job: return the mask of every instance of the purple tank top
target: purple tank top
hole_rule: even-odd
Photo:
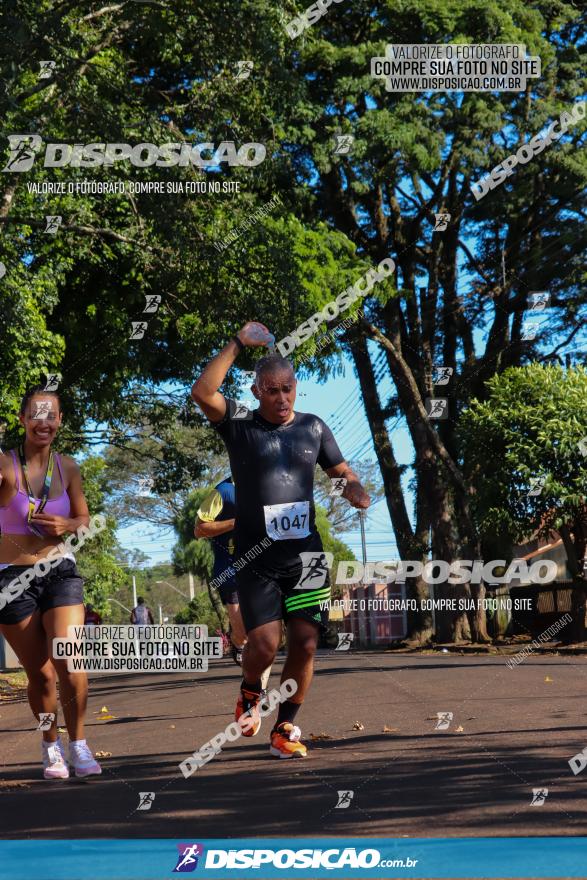
[[[28,527],[28,495],[20,489],[18,463],[14,450],[10,450],[13,460],[17,492],[6,506],[0,506],[0,527],[2,534],[17,534],[21,535],[34,534]],[[63,488],[62,494],[54,499],[48,499],[43,512],[50,515],[69,517],[71,507],[69,497],[66,490],[62,472],[59,453],[54,453]],[[36,499],[38,503],[41,499]]]

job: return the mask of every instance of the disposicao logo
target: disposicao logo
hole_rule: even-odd
[[[214,143],[208,142],[194,145],[186,143],[167,143],[160,145],[145,142],[134,145],[123,143],[97,143],[82,144],[48,143],[45,149],[43,166],[47,168],[77,167],[88,168],[112,165],[117,162],[128,160],[133,166],[141,168],[155,166],[163,168],[196,166],[206,168],[216,167],[224,163],[233,166],[256,167],[266,158],[266,147],[262,144],[254,142],[245,143],[237,150],[235,142],[223,141],[216,147]],[[2,172],[25,172],[31,169],[42,146],[42,138],[36,134],[14,134],[8,136],[10,155]],[[204,158],[203,153],[212,154]]]
[[[178,854],[177,864],[173,870],[174,873],[182,873],[193,872],[198,865],[198,860],[203,854],[204,848],[202,844],[196,843],[184,844],[177,844]]]

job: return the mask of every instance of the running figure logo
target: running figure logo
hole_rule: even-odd
[[[351,152],[354,142],[354,135],[345,135],[339,134],[335,136],[335,147],[333,151],[335,155],[346,155]]]
[[[329,494],[331,496],[341,496],[347,483],[347,479],[340,477],[331,478],[331,490]]]
[[[55,391],[57,390],[62,379],[62,374],[58,373],[46,373],[46,383],[44,389],[46,391]]]
[[[453,373],[453,368],[451,367],[439,365],[433,365],[432,381],[434,385],[447,385]]]
[[[543,489],[546,482],[546,476],[541,476],[539,477],[535,477],[530,479],[530,489],[527,494],[527,497],[531,497],[538,496],[542,493],[542,489]]]
[[[252,419],[252,411],[244,404],[239,402],[235,402],[235,408],[231,418],[241,420],[248,419]]]
[[[39,80],[51,78],[56,67],[56,62],[52,60],[46,61],[40,61],[40,71],[38,77]]]
[[[544,804],[546,799],[548,796],[548,788],[533,788],[532,792],[533,792],[532,800],[530,805],[534,805],[539,806]]]
[[[62,222],[62,215],[45,215],[46,226],[43,233],[56,234]]]
[[[530,341],[535,339],[538,331],[539,326],[540,326],[538,322],[526,322],[522,325],[521,334],[521,341]]]
[[[319,589],[325,585],[328,574],[328,570],[333,564],[334,555],[332,552],[318,551],[306,551],[299,554],[302,564],[302,572],[298,581],[294,589]]]
[[[52,400],[41,400],[33,404],[31,418],[35,420],[46,420],[53,409]]]
[[[354,796],[354,791],[351,790],[347,791],[337,791],[338,797],[338,801],[334,809],[343,809],[349,807]]]
[[[11,153],[5,166],[2,172],[22,172],[30,170],[36,158],[36,152],[42,144],[42,138],[38,135],[11,135],[8,137]]]
[[[434,399],[426,397],[425,404],[426,413],[430,419],[448,419],[448,399],[444,398],[438,398]]]
[[[246,388],[250,389],[255,382],[256,375],[254,371],[242,371],[243,380],[244,380]]]
[[[39,722],[37,730],[44,731],[48,731],[51,727],[56,717],[54,713],[39,713]]]
[[[152,477],[139,477],[138,484],[138,495],[141,497],[150,497],[154,486],[154,481]]]
[[[442,232],[446,230],[451,219],[451,213],[442,212],[440,213],[435,213],[435,222],[434,231]]]
[[[139,803],[137,809],[139,811],[146,811],[150,810],[154,802],[155,798],[155,792],[139,792]]]
[[[136,339],[138,340],[143,338],[148,325],[147,322],[131,322],[133,328],[129,339]]]
[[[550,294],[546,291],[542,291],[540,292],[533,292],[528,295],[528,309],[534,311],[544,311],[550,304]]]
[[[453,712],[437,712],[437,717],[438,719],[435,728],[437,730],[444,730],[448,729],[453,718]]]
[[[242,81],[248,79],[253,69],[254,63],[253,61],[243,61],[237,61],[237,72],[235,76],[236,81]]]
[[[341,632],[337,633],[338,643],[335,649],[337,651],[346,651],[350,650],[351,645],[354,638],[354,634],[349,632],[339,633]]]
[[[145,298],[146,304],[143,313],[155,313],[160,305],[162,299],[161,295],[146,295]]]
[[[179,854],[177,863],[173,871],[175,873],[193,872],[198,864],[198,860],[203,854],[203,844],[177,844]]]

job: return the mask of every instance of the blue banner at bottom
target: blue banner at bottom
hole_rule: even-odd
[[[0,876],[16,880],[158,880],[183,874],[220,880],[235,878],[281,878],[287,880],[294,878],[387,878],[504,878],[587,878],[587,837],[531,838],[426,839],[422,838],[385,839],[297,838],[174,840],[163,839],[101,840],[28,840],[0,841]]]

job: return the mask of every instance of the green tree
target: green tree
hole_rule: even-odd
[[[3,420],[14,423],[16,401],[26,379],[37,379],[43,360],[60,369],[81,445],[85,419],[111,423],[136,417],[135,386],[179,381],[187,386],[203,363],[250,316],[270,324],[277,336],[285,335],[383,257],[393,255],[398,271],[365,300],[365,318],[304,366],[320,379],[340,369],[342,352],[353,358],[400,555],[408,559],[471,557],[479,546],[456,436],[457,416],[472,396],[481,399],[490,376],[540,357],[572,356],[581,339],[585,272],[581,257],[587,239],[580,205],[587,174],[583,121],[479,202],[474,200],[469,187],[582,95],[580,78],[585,68],[585,11],[564,0],[466,0],[362,0],[334,6],[301,37],[291,40],[282,25],[305,7],[305,0],[280,5],[258,0],[234,4],[209,0],[206,19],[197,0],[171,0],[163,4],[63,2],[48,12],[45,0],[6,0],[0,25],[5,91],[0,100],[6,132],[42,132],[44,138],[67,142],[138,142],[257,140],[267,145],[267,159],[255,169],[223,167],[203,175],[195,169],[137,169],[122,161],[107,169],[78,168],[46,169],[37,161],[29,174],[3,174],[0,220],[6,228],[0,247],[13,302],[15,336],[4,330],[0,347],[11,357]],[[522,43],[542,60],[542,76],[521,92],[395,94],[370,75],[370,58],[383,55],[387,43]],[[159,194],[83,196],[34,194],[26,184],[104,176],[113,181],[206,179],[242,184],[235,197],[163,198]],[[414,446],[415,510],[410,509],[394,447],[393,426],[405,420]],[[528,292],[549,290],[553,320],[531,340],[524,331]],[[440,637],[486,638],[484,616],[441,620]],[[214,248],[278,192],[283,205],[224,249]],[[142,317],[146,294],[163,297],[142,341],[129,342],[130,321]],[[437,423],[428,417],[424,401],[446,396],[449,418]],[[429,638],[432,618],[425,613],[410,621],[414,638]],[[434,387],[432,368],[437,363],[453,370],[448,386]],[[354,135],[352,153],[334,153],[335,132]],[[44,235],[44,214],[63,214],[61,233]],[[38,80],[39,62],[49,56],[58,61],[54,78]],[[242,82],[234,76],[238,59],[253,61],[252,75]],[[433,218],[441,210],[452,215],[447,231],[433,232]],[[394,391],[381,398],[380,378],[391,378]],[[410,587],[421,597],[428,591],[419,580]]]
[[[219,627],[225,632],[226,621],[219,622],[216,610],[207,592],[201,592],[196,595],[193,600],[189,602],[188,606],[176,614],[175,619],[176,623],[190,624],[192,623],[208,626],[208,635],[213,636]]]
[[[583,368],[565,370],[561,367],[534,364],[521,368],[512,368],[488,381],[486,401],[473,400],[461,417],[460,428],[468,477],[475,490],[473,507],[480,533],[495,548],[495,535],[511,542],[527,540],[534,532],[546,537],[554,529],[563,539],[573,583],[574,638],[583,641],[587,587],[585,568],[587,537],[587,370]]]
[[[116,535],[117,522],[105,509],[104,494],[104,479],[105,461],[96,455],[85,459],[80,465],[84,492],[91,516],[101,513],[106,515],[106,528],[85,544],[76,555],[77,564],[80,572],[85,581],[84,600],[91,603],[98,612],[106,619],[110,613],[109,598],[123,588],[128,578],[124,570],[118,563],[117,554],[119,547]]]

